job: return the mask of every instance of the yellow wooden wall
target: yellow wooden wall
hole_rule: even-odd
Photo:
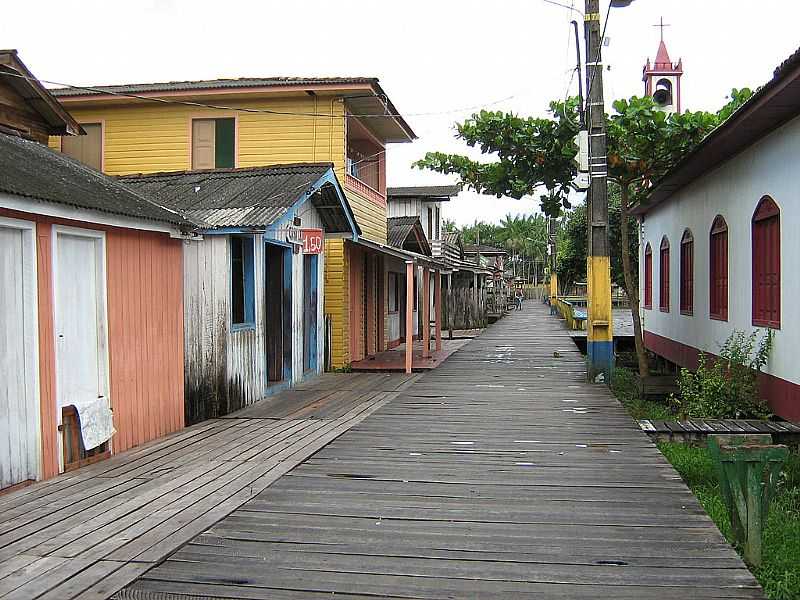
[[[236,167],[244,167],[305,162],[331,162],[341,183],[345,185],[346,147],[345,103],[333,95],[303,95],[266,98],[249,98],[216,102],[233,108],[246,107],[293,114],[250,113],[202,108],[179,105],[135,104],[80,107],[67,103],[66,107],[80,123],[100,122],[103,126],[103,170],[110,175],[185,170],[191,169],[190,137],[192,118],[236,117]],[[343,240],[326,241],[324,308],[333,320],[333,338],[332,349],[334,366],[339,367],[349,364],[349,266]],[[364,237],[380,243],[387,243],[387,207],[365,198],[350,189],[345,192]],[[50,138],[50,146],[60,150],[60,138]]]
[[[350,363],[349,340],[349,263],[344,240],[325,240],[325,270],[324,311],[332,320],[332,367],[340,368]]]

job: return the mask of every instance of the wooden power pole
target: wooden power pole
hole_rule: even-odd
[[[603,79],[601,55],[602,36],[599,9],[599,0],[585,0],[586,73],[588,102],[587,119],[590,180],[587,201],[587,213],[589,220],[587,270],[588,295],[587,348],[590,380],[595,380],[602,374],[602,380],[609,383],[614,363],[613,325],[611,293],[608,210],[605,114],[603,92]]]

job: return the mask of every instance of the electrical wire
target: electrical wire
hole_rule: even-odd
[[[600,60],[602,51],[602,47],[605,36],[612,5],[610,1],[607,10],[605,20],[600,38],[594,62],[594,67],[592,70],[592,74],[589,80],[587,87],[586,102],[588,111],[589,101],[591,94],[592,85],[593,83],[595,74],[598,68],[597,64]],[[588,68],[588,62],[587,64],[587,70]]]
[[[544,2],[553,5],[568,9],[568,10],[579,13],[579,14],[583,15],[584,13],[578,9],[574,8],[574,2],[572,2],[570,6],[554,0],[541,0]]]
[[[178,100],[167,98],[115,91],[100,87],[84,86],[75,85],[43,79],[32,78],[18,71],[15,73],[4,73],[4,75],[18,77],[33,83],[44,83],[70,89],[86,91],[164,104],[181,105],[202,108],[246,113],[329,118],[335,117],[366,118],[390,118],[394,119],[409,117],[440,116],[481,109],[501,103],[516,98],[518,94],[514,94],[509,96],[478,105],[438,111],[415,113],[392,113],[387,110],[381,114],[346,114],[339,115],[331,113],[284,111],[268,109],[211,104],[185,100]],[[377,97],[381,99],[386,107],[387,101],[385,97],[369,95],[353,96],[352,98]]]

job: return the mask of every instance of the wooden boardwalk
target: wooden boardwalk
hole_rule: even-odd
[[[278,478],[397,395],[417,377],[395,374],[327,374],[223,419],[209,421],[71,473],[0,496],[0,599],[37,600],[105,599],[163,560],[166,556],[257,495]]]
[[[121,600],[259,599],[452,598],[659,599],[762,598],[757,583],[665,459],[604,387],[585,384],[583,361],[562,325],[537,303],[527,303],[524,311],[512,313],[448,359],[439,369],[423,375],[403,393],[204,532],[116,596]]]

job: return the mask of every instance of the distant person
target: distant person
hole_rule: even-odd
[[[514,296],[516,307],[517,310],[521,310],[524,297],[523,291],[519,288],[517,288],[515,292]]]

